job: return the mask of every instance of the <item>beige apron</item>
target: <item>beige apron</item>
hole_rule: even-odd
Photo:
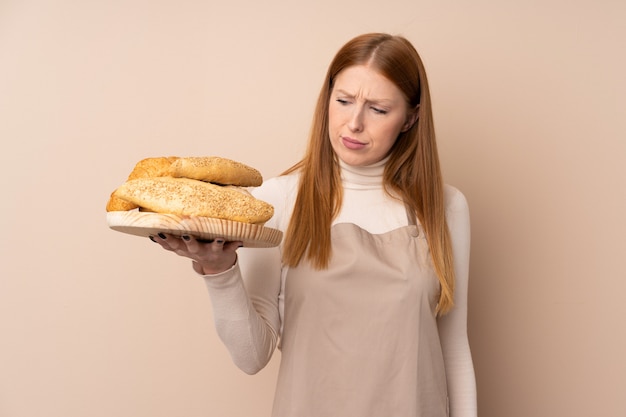
[[[281,344],[282,356],[274,405],[273,417],[448,417],[447,392],[443,360],[434,312],[439,294],[439,284],[431,264],[428,246],[421,228],[413,220],[410,225],[382,234],[373,235],[353,224],[343,223],[332,227],[333,257],[327,270],[315,270],[304,262],[287,273],[285,288],[285,317]]]

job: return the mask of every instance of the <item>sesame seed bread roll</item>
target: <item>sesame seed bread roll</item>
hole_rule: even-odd
[[[209,157],[182,157],[173,162],[170,168],[171,176],[179,178],[187,178],[209,182],[224,185],[234,185],[244,187],[253,187],[260,186],[263,181],[262,175],[258,170],[239,162],[220,157],[211,156]]]
[[[142,208],[159,213],[169,213],[184,216],[193,216],[215,218],[259,225],[263,224],[273,216],[273,206],[263,201],[254,198],[251,194],[244,190],[221,186],[188,178],[156,177],[154,178],[139,178],[128,181],[122,185],[114,192],[115,196],[132,203]]]
[[[170,165],[179,157],[173,156],[168,157],[153,157],[145,158],[137,162],[127,179],[128,180],[139,178],[170,176]],[[115,211],[126,211],[138,208],[138,206],[120,198],[112,192],[107,202],[106,207],[106,212]]]

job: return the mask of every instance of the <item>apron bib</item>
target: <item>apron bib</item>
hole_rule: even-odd
[[[304,262],[287,272],[285,284],[285,308],[281,348],[282,355],[273,412],[275,417],[447,417],[447,393],[444,366],[434,311],[439,297],[439,282],[432,268],[428,246],[421,228],[412,221],[410,225],[382,234],[371,234],[352,223],[335,224],[332,229],[332,258],[326,270],[316,270]]]

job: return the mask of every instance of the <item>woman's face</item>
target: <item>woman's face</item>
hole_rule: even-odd
[[[396,85],[375,70],[363,65],[359,65],[345,68],[336,76],[329,103],[329,134],[332,147],[340,159],[348,165],[357,166],[367,166],[380,161],[388,155],[399,134],[411,127],[417,116],[417,112],[410,112],[403,94]]]

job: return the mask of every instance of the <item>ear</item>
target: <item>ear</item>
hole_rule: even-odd
[[[407,118],[407,119],[401,130],[401,132],[405,132],[409,130],[415,123],[417,120],[419,116],[419,103],[413,110],[408,113]]]

